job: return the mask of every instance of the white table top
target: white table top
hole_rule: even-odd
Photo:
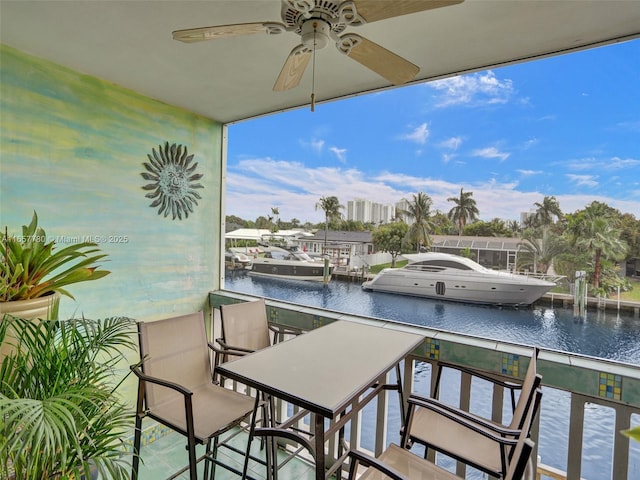
[[[346,321],[338,321],[333,323],[220,366],[219,371],[225,377],[233,379],[285,400],[327,418],[334,418],[381,376],[392,368],[424,340],[424,336],[370,325]]]

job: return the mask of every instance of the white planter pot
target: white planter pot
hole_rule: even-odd
[[[54,305],[59,301],[60,295],[56,293],[33,299],[7,302],[0,302],[0,321],[3,320],[5,313],[16,317],[27,319],[49,319],[52,311],[54,311]],[[9,331],[5,339],[0,348],[0,362],[9,353],[14,349],[9,343],[13,343],[14,338]]]

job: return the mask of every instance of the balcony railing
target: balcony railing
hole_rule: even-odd
[[[602,471],[608,469],[612,480],[640,478],[640,444],[634,443],[618,432],[640,424],[640,366],[627,364],[556,351],[541,349],[537,369],[543,376],[543,400],[539,417],[532,432],[537,448],[533,458],[535,463],[542,447],[566,453],[566,465],[547,466],[543,455],[537,467],[538,478],[581,480],[593,478],[592,465],[587,461],[583,472],[583,458],[591,456],[595,447],[602,459],[598,463],[598,478],[603,478]],[[443,362],[481,370],[487,373],[519,379],[524,376],[531,350],[528,346],[446,332],[418,326],[367,318],[390,327],[422,334],[427,339],[405,363],[403,383],[406,390],[427,394],[433,391],[435,379],[431,374],[436,364]],[[360,417],[351,423],[347,436],[351,445],[379,454],[390,441],[398,441],[400,424],[396,397],[382,393],[375,403],[368,406]],[[510,415],[509,404],[501,387],[475,382],[468,374],[444,371],[441,399],[474,411],[478,409],[497,422]],[[307,330],[312,330],[337,320],[363,319],[354,315],[267,299],[268,316],[271,323]],[[219,291],[209,294],[212,308],[239,300],[250,300],[254,297],[233,292]],[[610,429],[605,445],[594,445],[593,432]],[[281,402],[279,413],[284,417],[293,414],[291,407]],[[465,465],[454,466],[458,475],[465,475]],[[329,452],[337,446],[329,441]],[[214,321],[213,336],[217,334]],[[610,451],[610,459],[605,458]]]

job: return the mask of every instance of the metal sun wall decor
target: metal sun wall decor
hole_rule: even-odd
[[[164,214],[165,218],[172,214],[172,220],[186,218],[194,211],[194,205],[198,204],[197,200],[202,198],[195,189],[205,188],[199,183],[192,183],[203,178],[202,174],[194,173],[198,165],[197,161],[192,164],[193,154],[189,155],[186,146],[171,144],[165,142],[164,146],[159,144],[157,152],[154,147],[151,154],[146,154],[150,162],[142,162],[147,172],[141,172],[143,178],[152,182],[141,187],[145,190],[151,190],[145,196],[146,198],[155,199],[149,206],[153,208],[158,207],[158,215]]]

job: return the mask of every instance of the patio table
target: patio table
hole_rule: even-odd
[[[338,432],[342,440],[344,425],[374,397],[389,386],[379,380],[394,368],[424,340],[424,336],[368,324],[345,321],[337,321],[307,333],[219,366],[221,375],[278,398],[282,399],[315,415],[311,427],[312,440],[310,444],[316,465],[316,480],[322,480],[334,470],[327,471],[325,448],[326,439]],[[278,427],[284,429],[290,427],[292,423],[291,418]],[[325,419],[335,420],[325,431]],[[396,385],[401,394],[400,376]]]

